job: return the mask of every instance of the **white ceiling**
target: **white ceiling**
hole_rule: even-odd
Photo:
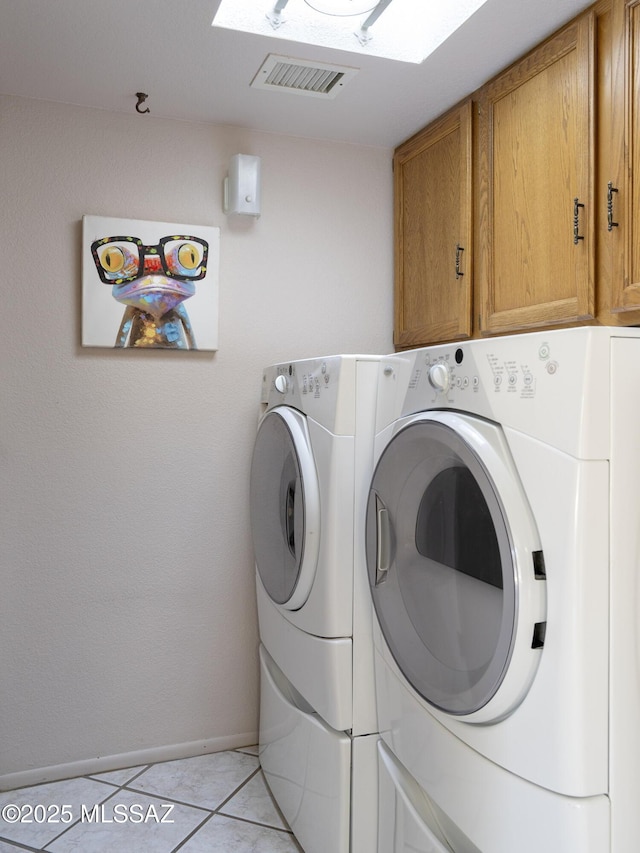
[[[0,0],[0,93],[134,113],[138,90],[149,94],[146,103],[153,116],[237,126],[303,137],[323,138],[393,148],[586,7],[589,0],[490,0],[421,66],[211,27],[220,0],[5,0]],[[251,81],[268,53],[359,67],[360,71],[334,99],[308,98],[286,92],[250,88]]]

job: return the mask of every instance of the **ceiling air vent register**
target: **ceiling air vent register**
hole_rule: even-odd
[[[266,59],[251,83],[252,88],[279,90],[312,97],[334,98],[344,86],[359,70],[354,68],[296,59],[271,54]]]

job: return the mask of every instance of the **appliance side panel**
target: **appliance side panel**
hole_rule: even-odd
[[[640,811],[637,806],[640,789],[640,483],[640,342],[634,339],[614,338],[612,342],[611,377],[612,388],[611,415],[612,446],[611,453],[610,582],[611,631],[610,646],[610,793],[612,805],[612,849],[619,853],[635,853],[640,835]]]

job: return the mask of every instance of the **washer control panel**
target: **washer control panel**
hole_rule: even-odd
[[[277,406],[288,406],[296,409],[336,435],[354,437],[356,432],[356,420],[362,407],[370,404],[372,409],[375,405],[379,364],[382,358],[374,355],[345,354],[298,360],[269,366],[263,370],[261,401],[263,413]]]
[[[337,393],[338,378],[340,373],[340,357],[327,357],[313,360],[304,360],[274,365],[265,369],[262,384],[262,403],[270,406],[283,404],[305,408],[304,404],[311,398],[320,400],[321,394],[325,401]]]

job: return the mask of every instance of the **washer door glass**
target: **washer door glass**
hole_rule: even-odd
[[[319,493],[316,472],[304,417],[294,410],[286,407],[279,407],[268,412],[261,422],[256,439],[251,466],[250,499],[251,529],[258,573],[267,592],[273,601],[290,609],[298,609],[306,601],[313,581],[317,559],[319,526]]]
[[[403,674],[424,699],[436,707],[453,715],[470,715],[487,705],[499,689],[512,657],[518,619],[518,588],[521,583],[512,536],[494,478],[480,457],[494,431],[496,440],[501,437],[499,428],[484,421],[481,430],[474,428],[474,419],[455,414],[435,413],[413,420],[392,438],[377,464],[368,501],[366,534],[367,562],[372,595],[381,629],[391,652]],[[491,467],[513,488],[513,477],[493,446]],[[535,585],[533,570],[529,581]]]

